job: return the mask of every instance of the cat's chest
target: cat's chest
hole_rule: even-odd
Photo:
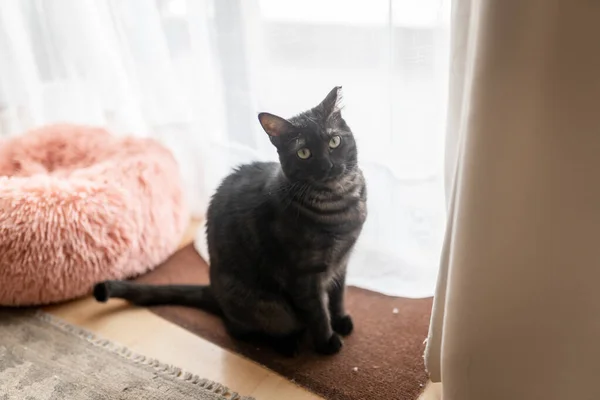
[[[328,234],[313,233],[304,237],[303,240],[297,239],[291,247],[290,255],[293,261],[303,265],[310,265],[314,266],[324,264],[330,267],[345,263],[348,255],[356,240],[356,235],[351,234],[342,236],[336,236]]]
[[[304,221],[300,219],[291,223],[284,220],[279,223],[276,229],[276,235],[285,249],[290,261],[305,265],[314,265],[325,264],[329,265],[343,263],[348,254],[354,245],[362,229],[362,221],[354,224],[349,224],[347,228],[343,226],[335,226],[331,229],[327,226],[316,224],[311,221]]]

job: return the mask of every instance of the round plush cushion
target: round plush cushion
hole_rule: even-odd
[[[188,220],[177,163],[169,151],[154,140],[113,136],[103,129],[72,125],[53,125],[33,131],[0,144],[0,305],[38,305],[63,301],[88,294],[94,284],[102,280],[127,278],[144,273],[160,263],[176,250]]]

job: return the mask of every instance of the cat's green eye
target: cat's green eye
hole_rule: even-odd
[[[329,147],[333,149],[337,148],[341,143],[341,137],[337,135],[332,137],[331,138],[329,142]]]
[[[303,160],[310,158],[311,154],[310,150],[307,148],[303,148],[297,151],[297,153],[298,157]]]

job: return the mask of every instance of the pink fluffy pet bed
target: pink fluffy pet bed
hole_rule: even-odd
[[[184,204],[178,165],[169,151],[153,140],[113,136],[103,129],[70,125],[55,125],[42,128],[0,143],[0,305],[40,305],[76,298],[90,293],[93,285],[102,280],[127,278],[144,273],[160,263],[175,251],[189,219]]]

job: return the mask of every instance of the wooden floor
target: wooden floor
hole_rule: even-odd
[[[112,300],[107,304],[98,304],[91,297],[56,306],[46,307],[46,311],[71,323],[87,329],[103,337],[129,347],[131,350],[176,366],[207,379],[218,382],[243,395],[253,396],[258,400],[313,400],[321,398],[306,391],[273,372],[255,363],[236,354],[223,349],[159,317],[145,309],[131,306],[120,300]],[[438,386],[429,385],[419,400],[441,400],[441,395]],[[199,223],[193,223],[182,241],[182,246],[192,241]]]
[[[442,400],[442,389],[441,384],[437,383],[432,383],[430,382],[426,387],[423,393],[419,398],[418,400]]]

